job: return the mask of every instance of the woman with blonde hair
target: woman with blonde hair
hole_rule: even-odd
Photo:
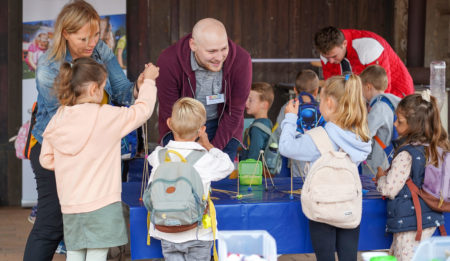
[[[122,105],[131,105],[134,100],[133,96],[133,89],[138,89],[143,79],[142,74],[135,85],[127,79],[110,48],[104,42],[99,39],[100,17],[94,8],[88,3],[84,1],[71,1],[62,8],[55,22],[53,42],[48,51],[39,58],[36,75],[36,82],[38,93],[37,103],[38,107],[36,123],[31,133],[35,139],[30,155],[30,159],[37,184],[38,200],[38,208],[36,220],[27,240],[24,256],[24,260],[51,260],[60,241],[63,237],[63,226],[61,210],[56,188],[54,171],[47,170],[40,165],[39,158],[43,139],[42,135],[52,117],[60,106],[54,88],[54,83],[62,64],[69,63],[78,58],[85,57],[90,57],[105,67],[108,75],[104,89],[103,103],[110,101]],[[137,90],[134,94],[137,95]]]

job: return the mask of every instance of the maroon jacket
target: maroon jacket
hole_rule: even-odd
[[[219,122],[215,136],[211,142],[216,148],[223,149],[233,137],[241,141],[243,130],[245,104],[250,91],[252,76],[252,67],[251,58],[248,52],[228,39],[229,49],[229,53],[223,65],[223,70],[222,91],[225,95],[225,103],[219,104],[218,108]],[[166,123],[167,118],[171,116],[172,106],[180,97],[195,97],[196,83],[195,72],[191,69],[189,40],[192,34],[188,34],[173,45],[164,50],[159,57],[157,64],[160,67],[159,76],[156,81],[158,91],[159,111],[159,129],[160,141],[170,130]]]

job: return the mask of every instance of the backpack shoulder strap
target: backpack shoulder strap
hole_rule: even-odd
[[[420,204],[418,196],[419,192],[419,191],[418,187],[414,184],[411,178],[409,178],[406,183],[411,193],[416,216],[417,230],[415,239],[416,241],[420,241],[421,240],[422,230],[422,213]]]
[[[333,151],[334,149],[330,139],[327,133],[324,128],[319,126],[319,127],[314,128],[306,132],[306,134],[310,135],[317,148],[322,155],[329,151]]]
[[[391,109],[394,114],[395,112],[395,108],[391,101],[390,101],[386,96],[382,95],[380,96],[376,99],[370,103],[370,107],[375,106],[373,105],[380,101],[383,102],[388,105]]]
[[[254,122],[251,127],[256,127],[258,128],[270,136],[272,133],[272,132],[271,128],[267,127],[267,126],[260,122]]]
[[[310,103],[314,104],[317,103],[315,99],[312,94],[311,94],[307,92],[301,92],[298,96],[298,100],[299,100],[301,105],[302,104],[304,103],[302,96],[307,96],[311,99]]]
[[[158,154],[159,164],[161,164],[165,161],[165,157],[166,153],[168,150],[167,148],[164,148],[160,150],[159,149]]]
[[[186,158],[186,160],[189,164],[193,166],[198,160],[204,156],[206,152],[204,151],[196,150],[192,150],[194,151],[190,152]]]

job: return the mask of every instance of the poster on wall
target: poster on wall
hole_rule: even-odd
[[[62,8],[69,1],[55,0],[23,0],[23,32],[22,55],[22,71],[23,75],[22,88],[22,124],[31,119],[31,107],[36,100],[38,95],[36,87],[35,76],[37,61],[52,45],[54,21]],[[126,0],[87,0],[97,11],[101,17],[100,26],[100,37],[111,49],[115,53],[119,63],[125,71],[126,67]],[[22,195],[21,206],[28,207],[35,205],[37,200],[36,184],[29,160],[22,160]]]

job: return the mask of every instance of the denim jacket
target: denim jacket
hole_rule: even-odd
[[[36,84],[38,92],[38,96],[37,100],[38,110],[36,117],[36,123],[32,131],[33,136],[42,144],[42,135],[48,123],[55,113],[60,105],[58,101],[53,87],[55,79],[59,73],[62,62],[48,58],[49,52],[47,52],[39,58],[36,74]],[[101,64],[105,64],[108,74],[107,82],[104,89],[109,96],[109,100],[115,104],[130,106],[134,102],[133,92],[133,83],[129,81],[118,63],[114,54],[108,46],[101,40],[100,40],[96,46],[91,57]],[[67,48],[66,56],[64,62],[72,62],[72,56]]]

